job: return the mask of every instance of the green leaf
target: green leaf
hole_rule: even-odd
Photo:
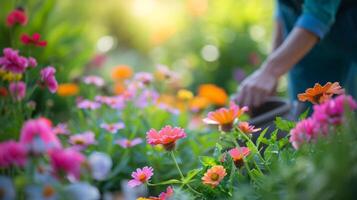
[[[175,184],[179,184],[182,182],[176,179],[169,179],[171,180],[164,181],[153,185],[164,185]]]
[[[299,121],[307,118],[308,114],[309,114],[310,108],[307,108],[299,117]]]
[[[200,156],[199,158],[201,163],[203,164],[201,165],[208,166],[212,166],[216,165],[216,162],[214,158],[213,157],[205,156]]]
[[[256,146],[259,148],[260,143],[262,142],[265,144],[268,144],[263,142],[264,139],[268,142],[268,140],[264,137],[267,132],[268,128],[265,128],[260,134],[257,140]]]
[[[190,170],[187,174],[183,181],[185,183],[187,183],[201,171],[201,169],[192,169],[194,170]]]
[[[295,123],[291,121],[285,120],[280,117],[276,117],[276,118],[275,122],[274,122],[277,128],[283,131],[289,132],[291,129],[295,127]]]

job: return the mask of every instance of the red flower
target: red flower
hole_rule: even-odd
[[[31,36],[27,34],[22,34],[20,40],[21,38],[21,42],[25,45],[32,45],[30,44],[40,47],[45,47],[47,45],[47,41],[44,40],[40,41],[41,37],[42,36],[38,33],[35,33]]]
[[[22,8],[18,8],[9,13],[9,15],[7,17],[6,22],[7,26],[11,27],[15,25],[15,24],[19,24],[23,26],[27,24],[28,20],[27,16],[25,12]]]
[[[5,97],[8,95],[8,92],[6,88],[4,87],[0,87],[0,96]]]

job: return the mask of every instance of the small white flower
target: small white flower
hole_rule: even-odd
[[[110,157],[106,154],[101,152],[94,152],[89,156],[88,161],[91,168],[92,177],[96,180],[104,180],[107,176],[111,169],[112,165],[112,161]]]

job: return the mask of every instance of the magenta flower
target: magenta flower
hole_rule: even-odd
[[[151,167],[146,166],[141,169],[139,168],[134,171],[131,176],[132,176],[133,179],[128,182],[129,187],[135,187],[145,183],[149,181],[149,180],[153,175],[153,168]]]
[[[125,124],[120,122],[118,123],[111,123],[113,124],[103,123],[101,124],[100,127],[113,134],[117,133],[118,130],[121,129],[125,128]]]
[[[27,145],[27,146],[31,146],[36,138],[39,138],[45,145],[47,149],[57,148],[61,147],[61,145],[56,135],[52,130],[51,123],[48,119],[44,118],[39,118],[37,119],[33,119],[26,121],[21,130],[20,141],[20,143]]]
[[[350,96],[342,95],[339,96],[333,99],[331,99],[319,105],[314,105],[314,112],[312,116],[317,122],[324,124],[328,124],[339,125],[343,123],[344,116],[344,112],[345,108],[347,108],[353,111],[357,109],[357,104],[355,100]]]
[[[56,149],[52,151],[51,150],[49,154],[50,156],[50,162],[55,174],[60,177],[63,173],[65,173],[70,177],[77,179],[80,177],[81,165],[85,160],[85,156],[83,155],[79,152],[73,149],[67,148],[69,149]]]
[[[28,60],[28,67],[30,67],[35,68],[38,64],[36,59],[32,57],[29,57]]]
[[[6,168],[12,166],[16,166],[21,167],[25,166],[25,165],[27,158],[27,148],[23,145],[19,143],[12,140],[11,140],[0,143],[0,168]]]
[[[4,70],[15,73],[23,73],[28,66],[28,61],[26,58],[19,55],[19,51],[18,50],[14,50],[11,48],[4,48],[3,51],[3,55],[4,56],[0,57],[0,66],[2,66]]]
[[[13,82],[9,84],[9,90],[12,97],[18,101],[21,101],[26,95],[26,84],[24,82],[20,81],[18,82]]]
[[[56,78],[55,80],[55,75],[56,69],[54,67],[50,66],[43,68],[40,73],[41,75],[41,79],[48,88],[51,93],[55,93],[57,91],[58,85]]]
[[[83,82],[86,84],[90,84],[94,85],[98,87],[100,87],[104,86],[105,82],[104,82],[103,78],[100,78],[102,77],[91,75],[93,76],[87,76],[83,78]]]
[[[78,150],[82,150],[86,148],[88,146],[92,144],[96,144],[95,135],[93,132],[89,131],[79,134],[77,134],[70,136],[69,141],[69,143],[73,145],[74,148]]]
[[[98,109],[101,105],[100,103],[84,99],[85,100],[79,100],[77,103],[77,107],[81,109],[87,109],[94,110]]]
[[[317,139],[318,136],[320,132],[324,132],[325,128],[320,125],[314,118],[308,118],[306,119],[301,121],[297,124],[295,128],[290,131],[290,141],[295,149],[298,149],[301,145],[302,144]]]
[[[14,26],[15,24],[19,24],[23,26],[25,26],[27,24],[28,20],[28,18],[25,11],[21,8],[17,8],[9,13],[6,19],[6,25],[10,27]]]
[[[120,139],[116,141],[117,144],[124,148],[129,148],[137,145],[142,143],[143,142],[141,138],[136,138],[132,140],[126,139]]]
[[[159,144],[163,145],[165,149],[169,151],[174,149],[175,147],[176,141],[182,138],[185,138],[186,136],[184,129],[176,127],[172,128],[170,125],[166,126],[159,131],[157,131],[154,129],[152,129],[145,134],[147,134],[146,139],[147,137],[147,142],[152,145],[159,145]]]
[[[47,41],[43,40],[41,40],[41,35],[38,33],[34,33],[32,36],[27,34],[22,34],[20,39],[23,44],[26,45],[33,45],[39,47],[45,47],[47,45]]]

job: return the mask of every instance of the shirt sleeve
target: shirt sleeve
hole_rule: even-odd
[[[335,20],[336,14],[338,10],[341,0],[306,0],[303,6],[303,10],[302,14],[298,19],[295,26],[303,28],[311,32],[317,36],[322,39],[330,29]]]

